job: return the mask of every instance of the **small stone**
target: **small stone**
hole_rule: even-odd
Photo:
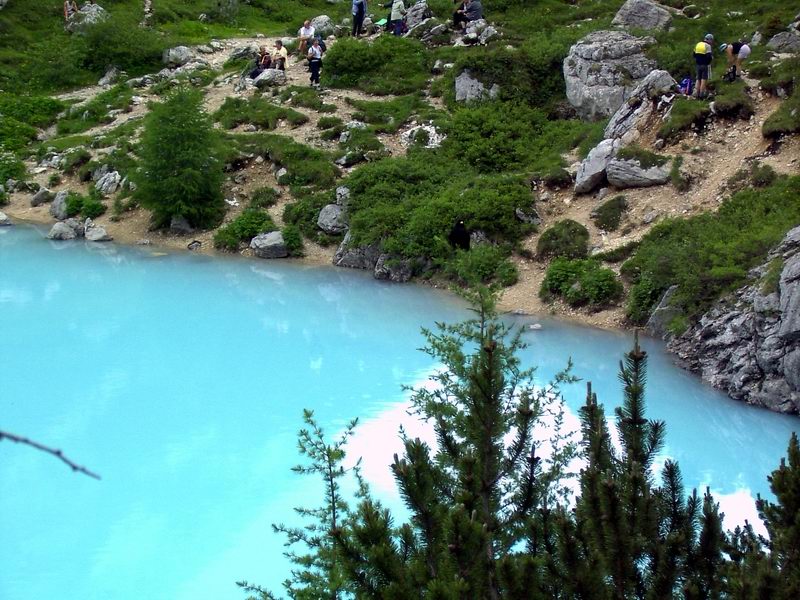
[[[14,224],[11,220],[6,214],[1,211],[0,212],[0,227],[4,227],[11,226]]]

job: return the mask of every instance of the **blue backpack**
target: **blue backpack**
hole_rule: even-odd
[[[689,96],[691,96],[693,91],[693,81],[691,77],[686,77],[680,82],[679,89],[682,94]]]

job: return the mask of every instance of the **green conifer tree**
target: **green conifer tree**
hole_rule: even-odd
[[[141,204],[152,211],[154,224],[158,227],[168,226],[174,216],[185,217],[193,227],[209,227],[219,222],[224,212],[224,204],[222,196],[223,166],[218,156],[218,143],[209,118],[202,106],[202,93],[187,87],[179,87],[169,95],[163,103],[155,105],[146,119],[139,152],[140,166],[135,175],[136,197]]]

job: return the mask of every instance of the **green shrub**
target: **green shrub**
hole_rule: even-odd
[[[732,83],[721,83],[715,86],[716,95],[714,99],[715,111],[719,116],[733,118],[748,119],[754,114],[755,110],[753,102],[746,92],[746,85],[743,81],[739,80]]]
[[[684,160],[682,156],[678,156],[673,159],[672,165],[670,171],[670,180],[675,189],[680,192],[685,192],[689,190],[691,185],[691,181],[687,176],[682,173],[681,168]]]
[[[630,257],[636,250],[641,243],[637,241],[630,241],[616,248],[612,249],[593,255],[593,259],[603,262],[612,263],[618,263],[623,261]]]
[[[302,257],[304,254],[304,249],[303,238],[299,227],[290,224],[285,226],[282,232],[285,244],[290,256],[295,257]]]
[[[549,266],[539,292],[540,297],[546,300],[550,300],[554,297],[559,296],[572,306],[588,305],[594,308],[600,308],[608,305],[620,299],[623,291],[622,285],[612,270],[603,267],[595,260],[572,260],[565,258],[556,258]]]
[[[784,101],[776,111],[766,119],[762,127],[762,132],[763,136],[771,139],[777,139],[783,136],[794,134],[800,132],[800,94],[793,94],[789,99]]]
[[[231,129],[243,123],[249,123],[261,128],[269,130],[275,129],[278,125],[279,121],[284,120],[295,127],[305,123],[309,120],[307,116],[292,109],[276,105],[259,96],[254,96],[247,100],[242,98],[228,97],[220,108],[213,116],[214,120],[220,122],[224,128]]]
[[[68,174],[74,173],[79,168],[91,161],[92,157],[91,153],[86,148],[75,148],[64,155],[63,164],[63,171]]]
[[[388,101],[370,101],[347,99],[348,103],[358,110],[353,116],[354,119],[370,124],[375,132],[395,132],[418,110],[426,105],[419,94],[413,94],[396,98]]]
[[[166,226],[174,216],[182,216],[195,227],[212,226],[222,218],[224,207],[222,195],[223,166],[218,157],[217,139],[208,116],[202,108],[202,95],[194,89],[179,88],[162,103],[154,106],[147,118],[140,146],[141,167],[133,174],[137,184],[136,197],[142,206],[152,211],[155,226]]]
[[[326,193],[313,193],[309,194],[300,194],[294,202],[286,205],[284,209],[283,218],[284,222],[290,225],[296,226],[307,238],[322,241],[320,237],[321,232],[317,225],[317,221],[319,213],[324,206],[330,203],[330,195]]]
[[[636,161],[644,169],[663,166],[669,161],[669,157],[659,155],[644,149],[637,145],[633,144],[620,149],[617,153],[616,158],[623,160]]]
[[[275,205],[280,197],[280,192],[274,188],[268,187],[261,187],[254,191],[250,201],[249,206],[253,208],[259,208],[264,209]]]
[[[218,229],[214,236],[214,245],[218,250],[237,251],[242,242],[248,242],[258,234],[275,231],[276,227],[271,217],[264,211],[253,208],[246,208],[241,214],[228,224]]]
[[[770,249],[778,243],[789,229],[800,222],[800,177],[778,178],[770,187],[740,191],[724,202],[717,214],[703,214],[683,220],[668,220],[655,226],[644,238],[635,255],[623,264],[621,272],[633,285],[628,304],[628,316],[635,323],[644,323],[652,307],[670,286],[679,285],[672,303],[690,318],[702,313],[719,297],[742,284],[749,269],[763,261]]]
[[[795,57],[781,62],[772,68],[767,67],[771,72],[760,82],[760,86],[766,91],[773,95],[777,95],[780,89],[791,95],[794,91],[795,84],[800,76],[800,58]],[[752,76],[752,67],[750,70]]]
[[[20,180],[25,178],[27,173],[24,163],[17,158],[13,153],[4,151],[0,144],[0,185],[4,185],[8,179]]]
[[[66,201],[66,213],[68,217],[74,217],[79,215],[84,219],[89,218],[94,219],[100,216],[106,212],[106,207],[97,191],[92,189],[92,192],[87,196],[74,192],[69,192]]]
[[[711,114],[708,104],[702,101],[684,98],[678,98],[675,102],[668,118],[666,122],[662,125],[657,134],[659,138],[667,140],[673,140],[683,132],[695,127],[700,128],[704,127],[706,122]]]
[[[573,220],[566,219],[556,223],[542,233],[537,244],[537,253],[539,257],[563,257],[573,259],[586,257],[588,252],[589,233],[585,227]]]
[[[52,188],[58,186],[62,180],[61,176],[57,173],[52,173],[48,178],[48,185],[47,183],[48,188]]]
[[[690,324],[688,318],[684,315],[675,315],[669,322],[666,327],[667,330],[671,335],[676,337],[681,335],[689,328]]]
[[[11,118],[34,127],[43,128],[52,124],[57,114],[65,108],[65,104],[61,101],[53,98],[42,96],[26,96],[4,93],[0,93],[0,115]]]
[[[612,198],[604,202],[591,213],[591,217],[594,223],[597,227],[606,231],[615,231],[619,226],[623,214],[628,208],[628,204],[627,199],[623,194]]]
[[[780,279],[784,268],[784,261],[782,257],[776,257],[770,261],[766,274],[763,277],[761,281],[761,294],[766,295],[777,292],[779,288]]]
[[[0,207],[5,206],[9,203],[9,201],[8,194],[3,190],[4,191],[0,191]]]
[[[318,91],[312,88],[295,86],[289,86],[281,91],[279,97],[282,102],[288,102],[290,105],[308,108],[319,112],[328,113],[336,111],[336,106],[332,104],[328,104],[324,103]]]
[[[319,118],[317,123],[317,127],[322,130],[327,130],[327,129],[343,127],[344,123],[339,117],[326,117],[328,116]]]
[[[429,74],[428,61],[424,46],[418,41],[399,37],[383,35],[371,43],[349,38],[341,39],[326,52],[325,65],[322,75],[323,85],[336,88],[356,88],[372,94],[406,94],[422,89],[425,85]]]
[[[114,109],[128,110],[132,104],[133,90],[123,83],[118,85],[98,95],[87,103],[71,107],[64,118],[58,121],[57,128],[59,135],[63,135],[79,133],[92,128],[102,123],[107,123],[111,121],[108,115],[109,110]]]
[[[86,67],[98,73],[113,65],[131,74],[140,74],[160,68],[163,49],[167,48],[167,42],[152,29],[139,27],[135,19],[115,16],[89,28],[85,36],[86,50],[84,62]]]
[[[0,147],[11,151],[15,151],[23,149],[32,141],[36,139],[37,133],[36,128],[12,118],[0,115]]]
[[[445,270],[448,274],[462,284],[472,286],[482,284],[497,283],[505,287],[513,285],[518,281],[518,271],[515,264],[509,260],[509,250],[504,248],[490,244],[481,244],[473,247],[469,251],[460,250],[456,252],[455,256],[446,263]]]

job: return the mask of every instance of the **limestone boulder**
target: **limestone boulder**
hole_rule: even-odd
[[[57,193],[49,208],[50,215],[60,221],[67,218],[67,204],[68,190],[62,190]]]
[[[800,52],[800,33],[795,30],[789,30],[784,32],[779,33],[771,38],[767,43],[767,48],[776,52],[783,53],[796,53]]]
[[[430,8],[428,7],[427,0],[420,0],[407,8],[406,19],[406,24],[410,31],[425,20],[433,16]]]
[[[236,47],[230,54],[228,58],[231,61],[243,59],[255,59],[259,53],[259,47],[256,43]]]
[[[614,158],[609,161],[606,170],[606,176],[609,183],[615,187],[622,189],[631,188],[641,188],[662,185],[668,182],[670,178],[670,174],[669,163],[662,166],[654,166],[647,168],[642,167],[638,161],[632,160],[623,160]]]
[[[669,28],[672,22],[672,14],[664,7],[651,0],[627,0],[613,19],[612,24],[626,28],[631,28],[649,30],[665,30]]]
[[[605,181],[606,177],[606,170],[610,161],[611,161],[620,145],[619,140],[607,139],[599,143],[587,156],[581,163],[576,175],[575,192],[578,194],[589,193]]]
[[[412,261],[408,259],[403,259],[399,257],[394,257],[388,254],[381,254],[376,263],[373,275],[375,279],[384,280],[400,283],[406,282],[410,280],[413,274]]]
[[[317,225],[320,229],[326,233],[333,235],[337,235],[345,232],[348,228],[346,214],[341,205],[337,204],[328,204],[322,208],[318,216]]]
[[[83,222],[75,218],[69,218],[62,222],[72,229],[76,236],[77,237],[83,237],[85,233],[85,228]]]
[[[72,240],[78,237],[75,232],[74,229],[64,222],[58,222],[53,225],[47,236],[48,239],[55,240]]]
[[[315,33],[323,37],[324,38],[334,33],[335,24],[329,16],[325,15],[320,15],[311,19],[311,24],[315,29]]]
[[[619,108],[611,118],[604,132],[604,137],[608,139],[620,139],[623,143],[627,144],[637,139],[642,128],[653,115],[656,99],[674,89],[678,84],[666,70],[655,70],[648,74],[633,91],[630,96]]]
[[[467,103],[485,100],[493,100],[499,95],[500,87],[495,83],[488,89],[481,81],[474,77],[469,70],[465,70],[455,78],[455,97],[457,102],[463,102]]]
[[[250,247],[258,258],[272,259],[283,258],[288,257],[289,253],[284,240],[283,235],[280,231],[276,231],[258,235],[251,240]]]
[[[191,61],[193,57],[192,51],[186,46],[179,46],[163,50],[162,62],[166,65],[171,68],[183,66]]]
[[[37,207],[43,204],[50,202],[54,199],[54,194],[44,187],[35,193],[31,198],[30,202],[32,207]]]
[[[576,110],[581,118],[588,120],[598,120],[612,116],[648,74],[656,68],[656,62],[644,56],[646,48],[655,43],[655,39],[648,37],[642,38],[633,36],[623,31],[598,31],[589,34],[571,47],[563,65],[567,99]]]
[[[379,243],[361,247],[351,245],[351,234],[348,232],[339,246],[333,258],[333,264],[340,267],[375,270],[374,269],[381,254]]]
[[[78,11],[74,13],[66,23],[65,28],[68,32],[76,34],[85,34],[91,27],[108,19],[110,14],[98,4],[84,4]]]
[[[287,81],[285,72],[279,69],[266,69],[253,80],[253,84],[260,89],[285,85]]]
[[[95,188],[104,196],[109,196],[117,191],[121,184],[122,178],[118,171],[110,171],[101,176],[95,183]]]
[[[107,230],[102,226],[94,224],[91,219],[87,219],[84,225],[85,230],[84,234],[86,241],[99,242],[106,242],[114,240],[107,232]]]

